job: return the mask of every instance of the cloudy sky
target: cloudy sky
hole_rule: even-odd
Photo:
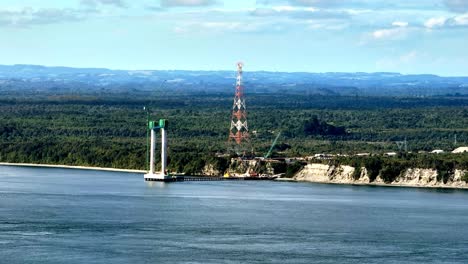
[[[20,0],[1,0],[0,5],[0,64],[34,64],[79,67],[103,67],[115,69],[177,69],[200,70],[233,70],[238,59],[244,61],[246,70],[329,72],[366,72],[387,71],[407,73],[430,73],[449,76],[468,75],[468,0],[243,0]]]

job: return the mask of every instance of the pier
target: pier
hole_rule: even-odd
[[[175,182],[201,181],[253,181],[275,180],[278,177],[220,177],[198,176],[166,176],[164,179],[152,177],[145,178],[146,181]]]

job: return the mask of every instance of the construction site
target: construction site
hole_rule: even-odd
[[[230,159],[231,168],[221,176],[218,172],[207,173],[204,177],[199,177],[173,174],[169,173],[167,169],[167,126],[167,120],[161,119],[158,121],[150,121],[148,114],[147,126],[147,151],[148,173],[144,175],[145,181],[162,181],[166,182],[181,181],[245,180],[272,180],[281,176],[281,174],[276,174],[272,165],[285,163],[286,159],[281,158],[277,159],[271,159],[270,157],[275,146],[281,134],[279,131],[267,153],[260,157],[256,157],[252,148],[247,117],[247,112],[243,81],[243,63],[239,62],[237,65],[237,71],[235,89],[229,132],[227,143],[227,152],[219,155],[224,157],[237,156]],[[156,171],[155,157],[157,134],[160,130],[161,138],[161,171]]]
[[[273,159],[272,155],[282,135],[282,131],[269,131],[274,137],[265,153],[255,153],[252,142],[252,134],[256,135],[257,130],[250,130],[248,116],[243,75],[244,63],[238,62],[237,67],[234,95],[230,117],[228,136],[225,150],[220,150],[215,157],[229,159],[229,168],[223,171],[217,170],[212,166],[207,165],[200,176],[180,174],[176,172],[171,173],[167,170],[168,164],[168,155],[167,130],[169,121],[165,119],[154,121],[147,120],[147,166],[148,173],[144,175],[146,181],[190,181],[213,180],[271,180],[283,177],[291,177],[307,164],[315,162],[324,163],[338,159],[345,159],[349,157],[363,158],[371,156],[371,153],[365,152],[350,154],[339,154],[317,153],[308,156],[296,157],[282,157],[280,152]],[[394,141],[399,152],[382,152],[383,157],[395,157],[400,153],[413,154],[408,149],[408,141],[405,136],[404,140]],[[158,131],[161,136],[161,162],[160,171],[156,171],[156,145]],[[442,154],[443,150],[436,149],[428,152],[419,151],[419,154]],[[452,153],[461,153],[466,152],[466,148],[460,146]],[[457,139],[455,135],[455,143]]]

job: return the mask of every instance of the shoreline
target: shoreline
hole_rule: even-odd
[[[283,180],[286,182],[308,183],[320,184],[335,185],[361,186],[365,186],[386,187],[413,188],[434,189],[440,189],[461,190],[468,190],[468,187],[458,186],[437,186],[415,185],[397,184],[375,183],[358,183],[360,182],[352,183],[328,182],[318,181],[306,181],[300,180],[290,179],[288,180]]]
[[[135,173],[141,173],[143,174],[147,172],[143,170],[122,169],[116,168],[114,168],[94,167],[86,166],[82,166],[62,165],[44,164],[22,163],[12,163],[0,162],[0,166],[21,167],[26,167],[47,168],[56,168],[67,169],[86,170],[103,171],[114,172]]]
[[[318,184],[337,185],[360,186],[392,187],[409,188],[441,189],[460,190],[468,190],[468,187],[456,186],[433,186],[415,185],[397,184],[375,183],[360,183],[358,182],[354,183],[336,182],[310,181],[298,180],[291,178],[278,178],[272,181],[283,182],[310,183]],[[70,169],[81,170],[89,170],[98,171],[115,172],[132,173],[143,174],[147,171],[141,170],[110,168],[101,167],[79,166],[65,165],[45,164],[23,163],[12,163],[0,162],[0,166],[21,167],[44,168]]]

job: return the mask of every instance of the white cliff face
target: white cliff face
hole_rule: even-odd
[[[464,187],[468,186],[468,183],[464,181],[463,182],[463,177],[468,171],[462,170],[457,170],[459,169],[455,170],[453,177],[447,183],[447,184],[452,187]]]
[[[437,171],[433,169],[410,168],[405,171],[402,175],[398,176],[392,184],[412,186],[426,186],[430,187],[437,186],[440,184],[437,180]]]
[[[366,184],[370,183],[370,181],[367,170],[365,167],[361,167],[361,171],[360,176],[358,180],[356,180],[356,183],[362,184]]]
[[[460,170],[456,170],[447,183],[444,183],[437,180],[437,171],[433,169],[410,168],[405,171],[399,176],[392,183],[386,184],[379,175],[373,182],[370,182],[367,170],[363,167],[358,179],[354,179],[355,168],[350,166],[339,166],[319,164],[308,164],[294,176],[293,180],[323,183],[356,184],[376,184],[400,186],[425,187],[449,187],[468,188],[468,184],[461,180],[467,171]]]
[[[329,165],[319,164],[308,164],[300,171],[294,176],[294,179],[301,181],[321,182],[326,183],[326,182],[330,182],[329,171],[330,167]]]
[[[333,166],[321,164],[308,164],[300,171],[294,176],[294,179],[300,181],[305,181],[327,183],[335,183],[350,184],[358,182],[364,183],[369,181],[367,173],[363,174],[361,171],[361,176],[358,180],[354,180],[353,175],[356,168],[349,166]]]
[[[332,180],[333,181],[337,183],[352,183],[355,181],[353,177],[354,171],[355,173],[355,169],[354,167],[343,165],[345,166],[332,166],[331,176]]]

